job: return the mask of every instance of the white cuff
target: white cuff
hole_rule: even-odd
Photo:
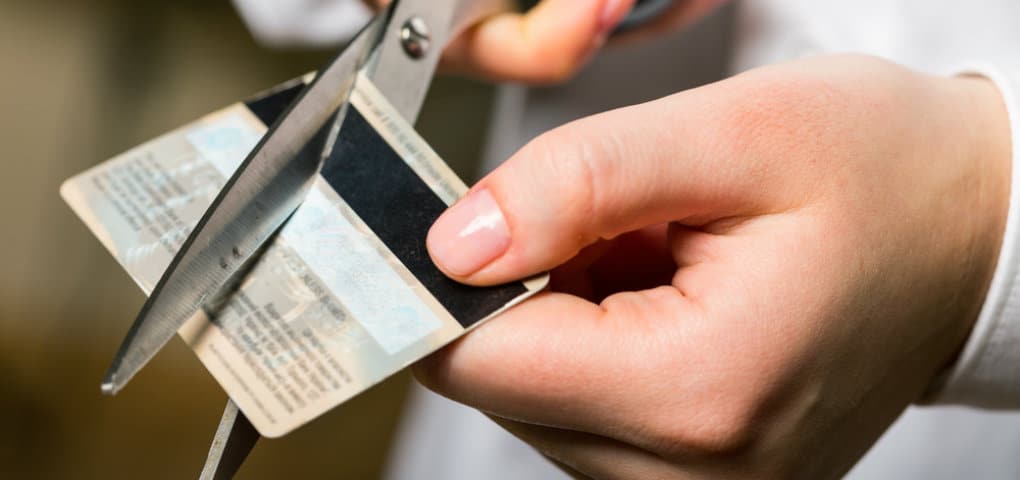
[[[335,46],[350,40],[369,19],[372,11],[359,0],[233,0],[235,7],[259,43],[271,47],[326,47]]]
[[[1007,222],[995,273],[983,306],[972,332],[956,364],[945,377],[940,389],[931,400],[935,403],[954,403],[990,408],[1020,408],[1020,159],[1020,100],[1020,68],[1009,70],[990,65],[978,65],[964,69],[963,73],[977,74],[988,78],[998,86],[1006,104],[1010,122],[1012,145],[1012,182]]]

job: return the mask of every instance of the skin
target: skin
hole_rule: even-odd
[[[572,471],[593,478],[835,478],[846,472],[909,403],[918,400],[960,349],[980,308],[994,268],[1007,209],[1010,149],[1006,115],[995,88],[983,79],[925,76],[873,58],[834,55],[763,68],[705,87],[572,123],[540,137],[472,189],[491,193],[505,217],[511,237],[506,250],[476,272],[452,277],[470,284],[494,284],[553,268],[555,290],[522,304],[418,365],[417,374],[426,387],[488,413],[501,425]]]
[[[474,187],[466,198],[440,218],[427,239],[435,263],[451,277],[468,284],[491,285],[552,269],[553,288],[514,308],[416,365],[416,375],[430,389],[480,410],[578,478],[839,478],[857,461],[905,407],[936,387],[938,375],[954,362],[980,310],[995,267],[1008,208],[1011,147],[1007,114],[995,86],[981,77],[936,77],[864,56],[821,56],[757,69],[714,84],[580,120],[541,135]],[[495,204],[504,223],[477,237],[458,237],[456,224],[481,197]],[[579,56],[569,54],[565,69],[514,70],[507,78],[558,79]],[[466,62],[482,74],[503,75],[476,58]],[[583,43],[596,44],[600,30],[589,28]],[[483,261],[475,269],[451,255]],[[498,47],[475,44],[476,56]]]

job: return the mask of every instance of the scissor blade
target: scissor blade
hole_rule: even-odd
[[[342,115],[358,71],[377,43],[387,19],[381,15],[376,17],[332,63],[324,69],[265,136],[226,184],[185,242],[146,302],[123,342],[102,384],[103,393],[113,394],[120,390],[173,336],[186,321],[215,298],[258,253],[263,245],[279,228],[301,203],[320,169],[326,147],[332,144],[338,114]]]
[[[233,478],[261,436],[258,433],[243,414],[239,410],[232,400],[228,400],[224,412],[210,448],[205,465],[200,475],[200,480],[217,480]]]

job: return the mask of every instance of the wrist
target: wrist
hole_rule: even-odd
[[[959,324],[962,334],[956,352],[946,361],[946,368],[955,363],[967,340],[985,302],[998,262],[1010,205],[1012,154],[1010,123],[1004,100],[994,82],[982,76],[967,75],[951,78],[958,90],[958,107],[948,111],[961,117],[955,123],[960,131],[947,133],[960,136],[963,146],[958,161],[970,171],[966,195],[970,217],[971,236],[965,251],[958,257],[967,263],[967,275],[962,283],[961,291],[967,299],[960,311]]]

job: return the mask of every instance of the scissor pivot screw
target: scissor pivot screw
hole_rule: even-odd
[[[431,44],[431,36],[427,25],[421,17],[413,16],[406,21],[403,25],[400,32],[400,40],[405,51],[411,58],[420,59],[426,55]]]

